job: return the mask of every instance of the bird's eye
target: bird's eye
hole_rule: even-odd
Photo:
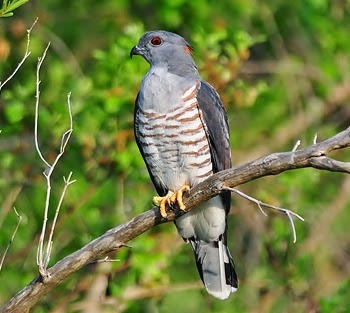
[[[151,42],[152,45],[157,46],[161,45],[162,43],[162,39],[160,37],[156,36],[157,37],[153,37],[150,42]]]

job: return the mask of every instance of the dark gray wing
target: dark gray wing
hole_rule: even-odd
[[[231,155],[229,139],[229,129],[226,111],[218,94],[210,84],[204,81],[201,81],[201,85],[197,95],[197,100],[199,108],[201,111],[203,120],[209,140],[209,143],[214,173],[231,168],[232,165],[231,160]],[[230,192],[222,194],[222,196],[227,212],[229,211],[230,205]]]
[[[139,93],[135,101],[134,118],[134,133],[136,142],[148,170],[149,174],[158,194],[161,196],[165,196],[166,195],[168,191],[166,187],[158,177],[152,173],[152,172],[149,166],[147,159],[144,154],[144,151],[142,143],[140,141],[140,136],[139,131],[138,131],[140,126],[138,122],[137,114],[139,109]]]
[[[220,290],[224,285],[224,298],[228,297],[229,293],[238,289],[238,281],[233,260],[227,247],[227,223],[223,234],[219,237],[217,241],[211,242],[205,242],[201,240],[196,240],[196,238],[190,238],[190,242],[195,253],[197,267],[201,277],[209,293]],[[205,81],[201,81],[201,85],[197,95],[198,106],[201,112],[202,119],[209,142],[210,150],[214,173],[227,169],[231,167],[231,156],[229,140],[229,129],[226,112],[222,102],[219,96],[213,87]],[[224,266],[224,275],[220,277],[219,282],[220,286],[218,286],[218,281],[215,276],[218,264],[212,262],[210,258],[217,254],[217,250],[222,251],[226,256],[225,261],[222,261]],[[230,210],[231,192],[225,192],[220,195],[227,214]],[[223,248],[219,249],[220,245]]]

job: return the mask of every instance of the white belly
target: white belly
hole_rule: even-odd
[[[186,239],[194,237],[206,241],[213,241],[217,240],[220,235],[224,233],[225,229],[226,221],[226,213],[221,200],[220,196],[217,196],[200,205],[176,220],[175,222],[178,231],[181,236]]]

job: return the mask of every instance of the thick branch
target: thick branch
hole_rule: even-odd
[[[350,127],[342,132],[326,140],[306,148],[290,152],[274,153],[268,155],[228,170],[223,171],[212,176],[192,189],[188,197],[184,202],[187,208],[191,208],[221,192],[224,186],[233,188],[237,186],[264,176],[276,175],[285,171],[294,169],[310,167],[335,172],[341,172],[350,174],[350,162],[341,162],[325,156],[332,151],[345,148],[350,146]]]
[[[288,152],[271,154],[214,175],[192,189],[185,198],[186,212],[195,206],[224,191],[228,187],[232,188],[263,176],[275,175],[288,170],[309,167],[330,171],[346,173],[350,174],[350,162],[340,162],[325,156],[332,151],[345,148],[350,146],[350,127],[344,131],[324,141],[304,149]],[[171,221],[185,213],[184,211],[169,212],[166,219],[161,217],[158,209],[151,209],[126,223],[110,230],[100,237],[94,240],[79,250],[66,257],[47,270],[49,275],[44,281],[39,276],[17,294],[6,304],[0,308],[0,312],[26,312],[54,287],[77,270],[112,251],[124,246],[129,241],[158,224]]]

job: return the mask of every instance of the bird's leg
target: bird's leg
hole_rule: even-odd
[[[166,205],[171,205],[175,203],[176,203],[181,210],[183,210],[187,207],[183,204],[183,193],[191,189],[188,185],[184,185],[175,193],[169,190],[166,196],[162,197],[157,196],[153,197],[153,203],[157,206],[158,206],[160,210],[161,216],[165,218],[167,216],[166,209]]]

